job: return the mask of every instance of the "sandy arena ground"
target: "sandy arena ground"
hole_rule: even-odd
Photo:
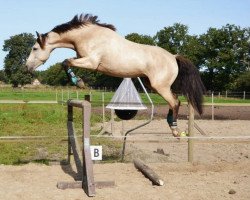
[[[175,139],[169,139],[171,136],[165,120],[155,120],[146,127],[139,130],[140,135],[137,135],[127,143],[126,160],[131,160],[134,158],[140,158],[159,174],[165,182],[165,186],[155,186],[139,172],[134,168],[133,164],[129,163],[99,164],[95,164],[94,168],[95,178],[98,181],[115,181],[115,188],[97,189],[96,197],[92,198],[98,200],[123,200],[127,199],[140,200],[163,200],[167,199],[176,200],[209,200],[213,199],[224,200],[250,200],[250,139],[215,140],[206,142],[200,140],[195,143],[194,150],[194,164],[187,163],[187,140],[184,138],[179,141]],[[5,200],[9,199],[14,200],[74,200],[89,199],[82,189],[73,189],[61,190],[57,189],[56,185],[58,181],[73,181],[73,173],[69,167],[57,165],[48,166],[36,164],[29,164],[21,166],[8,166],[0,165],[0,200]],[[249,121],[234,120],[218,121],[199,120],[195,122],[206,132],[207,136],[250,136],[250,125]],[[134,121],[129,121],[124,124],[124,127],[131,127],[142,122]],[[179,120],[180,130],[185,130],[187,121]],[[138,139],[142,140],[151,140],[151,142],[133,141]],[[161,154],[157,153],[157,149],[161,149],[165,153]],[[205,137],[196,131],[195,136]],[[117,130],[121,124],[120,122],[115,125]],[[161,138],[163,142],[152,142]],[[122,135],[118,130],[115,135]],[[154,133],[154,135],[150,135],[146,133]]]

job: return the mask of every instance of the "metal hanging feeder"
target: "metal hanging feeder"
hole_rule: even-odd
[[[143,104],[139,95],[131,79],[129,78],[125,78],[120,85],[116,92],[111,101],[106,107],[111,109],[115,109],[115,111],[118,117],[123,118],[126,120],[131,119],[135,116],[138,110],[143,110],[148,108]],[[150,118],[149,120],[126,131],[125,135],[124,136],[121,161],[123,162],[124,160],[126,146],[126,142],[127,136],[134,133],[131,133],[135,130],[140,128],[148,124],[153,120],[154,112],[154,105],[149,95],[140,78],[138,76],[137,78],[151,105],[151,113]],[[132,100],[133,98],[131,97],[134,97],[134,101]]]
[[[114,95],[111,101],[105,108],[114,109],[116,114],[120,119],[125,120],[129,120],[136,116],[138,110],[143,110],[148,108],[143,104],[141,99],[131,79],[132,78],[124,78]]]

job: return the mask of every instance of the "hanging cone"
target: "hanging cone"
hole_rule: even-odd
[[[147,109],[147,107],[143,104],[141,99],[131,79],[132,78],[124,78],[114,95],[111,101],[106,107],[106,108],[118,110],[140,110]]]

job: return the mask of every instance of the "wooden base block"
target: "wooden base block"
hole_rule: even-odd
[[[73,182],[58,182],[57,184],[57,188],[60,189],[75,189],[84,187],[82,185],[82,181],[75,181]],[[97,181],[99,182],[95,182],[95,187],[99,189],[104,188],[114,187],[115,186],[115,182],[113,181]]]

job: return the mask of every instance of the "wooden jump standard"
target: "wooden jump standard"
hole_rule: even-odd
[[[90,126],[91,106],[90,102],[86,101],[70,100],[68,102],[68,119],[67,123],[68,135],[68,162],[70,165],[70,156],[73,154],[76,166],[78,176],[81,177],[81,181],[69,182],[58,182],[57,186],[59,189],[76,188],[83,188],[88,196],[91,197],[95,196],[96,192],[95,193],[95,188],[112,187],[114,186],[114,182],[112,181],[94,182],[93,163],[91,159],[90,144]],[[82,150],[82,158],[80,152],[81,152],[74,129],[73,116],[73,107],[82,108],[82,124],[83,128],[82,141],[83,145]]]

